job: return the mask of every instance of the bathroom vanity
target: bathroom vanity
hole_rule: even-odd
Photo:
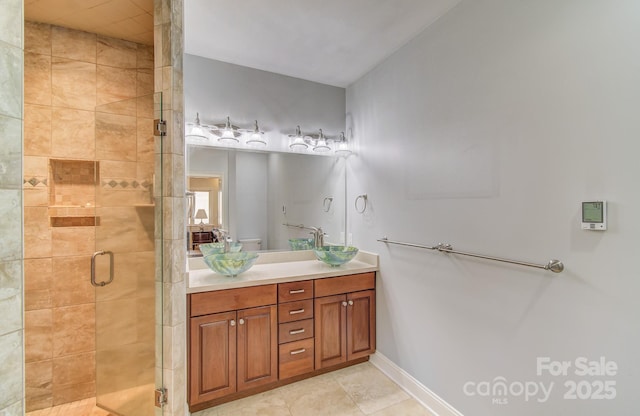
[[[316,260],[311,250],[295,252],[262,253],[252,269],[234,278],[218,275],[209,270],[199,258],[189,259],[189,286],[187,290],[188,336],[188,404],[192,412],[271,389],[276,387],[367,360],[375,350],[375,274],[378,269],[378,256],[360,251],[354,260],[335,269]]]

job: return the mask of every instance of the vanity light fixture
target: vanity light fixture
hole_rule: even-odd
[[[196,141],[208,141],[209,139],[206,134],[205,127],[200,124],[199,113],[196,113],[196,117],[194,123],[187,123],[187,132],[185,137]]]
[[[257,120],[255,120],[255,125],[254,130],[249,133],[249,137],[246,141],[247,145],[258,147],[266,146],[267,144],[263,131],[260,131]]]
[[[349,148],[344,132],[341,132],[339,137],[336,141],[336,147],[335,154],[339,156],[343,156],[346,157],[352,154],[352,152]]]
[[[228,116],[225,124],[216,126],[219,129],[210,131],[215,135],[218,136],[218,141],[225,143],[235,144],[239,142],[238,138],[241,134],[236,126],[232,125]]]
[[[288,136],[291,140],[289,147],[290,149],[300,151],[307,149],[308,147],[307,143],[305,141],[304,137],[301,132],[299,124],[296,129],[296,133],[293,135],[288,135]]]
[[[312,150],[315,152],[319,153],[326,152],[331,150],[331,148],[328,144],[327,140],[324,135],[322,129],[319,129],[319,133],[318,137],[315,141]]]

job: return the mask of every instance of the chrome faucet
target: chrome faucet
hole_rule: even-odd
[[[309,234],[313,234],[314,240],[314,247],[316,248],[320,248],[324,246],[324,238],[325,234],[322,229],[323,228],[308,227],[313,231]]]
[[[218,231],[221,235],[223,240],[224,247],[223,252],[225,253],[230,253],[229,232],[226,230],[219,229]]]
[[[285,223],[283,223],[284,226],[293,227],[302,229],[311,230],[311,234],[313,235],[314,243],[314,248],[320,248],[324,246],[324,236],[326,235],[320,227],[308,227],[302,224],[297,225]]]

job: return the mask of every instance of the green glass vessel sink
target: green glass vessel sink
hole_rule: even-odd
[[[237,252],[235,253],[228,253],[212,254],[203,256],[204,261],[210,269],[217,273],[227,276],[234,277],[250,269],[258,257],[258,254],[254,252]]]
[[[295,251],[300,250],[309,250],[313,248],[314,244],[314,242],[313,238],[293,238],[295,239],[290,239],[288,240],[290,248]]]
[[[224,253],[224,243],[220,242],[210,243],[200,244],[199,247],[200,250],[203,255],[204,256],[212,254],[217,254]],[[240,252],[242,248],[242,244],[238,243],[230,243],[230,252],[234,253],[236,252]]]
[[[347,246],[324,246],[320,248],[314,248],[313,250],[318,260],[319,260],[333,267],[337,267],[350,261],[355,257],[359,250],[355,247]]]

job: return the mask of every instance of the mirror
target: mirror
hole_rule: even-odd
[[[184,96],[185,126],[198,118],[204,126],[224,123],[230,116],[230,123],[249,130],[257,120],[271,151],[251,151],[246,147],[246,139],[241,139],[237,148],[218,147],[218,138],[213,135],[198,143],[187,138],[186,174],[193,193],[189,222],[189,248],[194,249],[194,237],[202,242],[217,238],[211,232],[215,225],[228,230],[233,241],[244,240],[244,250],[289,250],[289,238],[309,238],[308,230],[282,226],[283,223],[300,224],[310,227],[321,227],[326,234],[325,241],[329,243],[340,243],[345,227],[345,159],[337,157],[283,152],[289,150],[288,134],[294,133],[298,125],[305,135],[317,134],[321,128],[327,136],[335,136],[345,130],[346,98],[344,88],[321,84],[192,55],[184,54]],[[218,181],[218,188],[207,181],[208,177]],[[199,209],[206,211],[197,218]]]
[[[343,244],[345,221],[345,158],[327,157],[291,153],[259,152],[192,145],[187,147],[187,185],[189,248],[197,256],[197,244],[222,238],[217,230],[222,229],[227,230],[232,240],[242,243],[244,251],[273,250],[290,250],[289,238],[310,238],[309,230],[286,226],[282,224],[303,225],[310,227],[321,227],[326,234],[325,241],[329,243]]]

